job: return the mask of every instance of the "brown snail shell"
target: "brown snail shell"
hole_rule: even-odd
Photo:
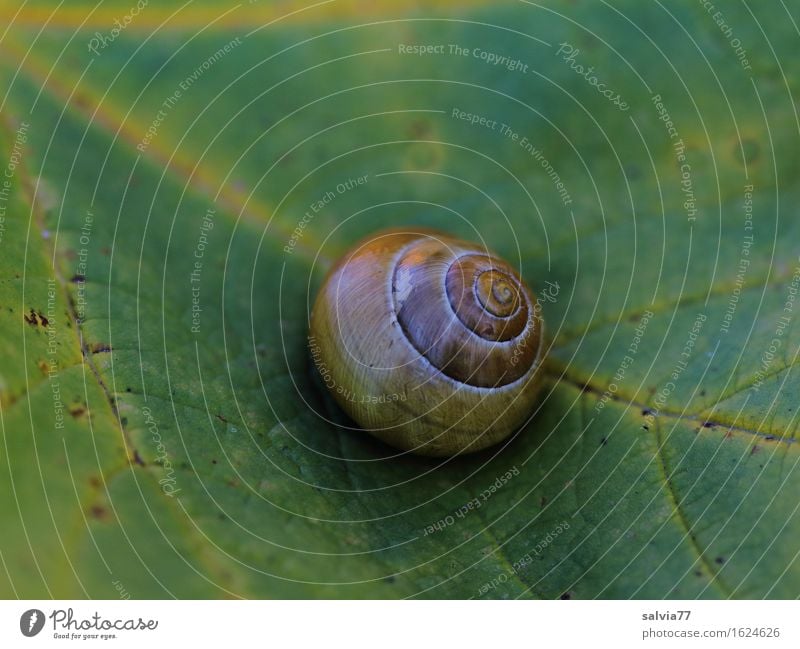
[[[481,450],[506,438],[526,420],[534,405],[541,382],[544,347],[540,306],[514,268],[483,247],[431,230],[387,230],[373,234],[345,254],[328,275],[312,308],[310,344],[312,357],[328,389],[348,415],[371,434],[397,448],[428,456],[447,456]]]

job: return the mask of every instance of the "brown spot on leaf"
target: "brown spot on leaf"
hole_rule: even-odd
[[[81,403],[77,403],[79,404],[74,404],[70,405],[68,409],[69,413],[72,417],[76,419],[87,412],[87,408]]]
[[[108,519],[109,515],[107,510],[104,506],[97,504],[90,506],[89,514],[92,518],[103,521]]]
[[[426,139],[432,134],[432,128],[430,122],[426,120],[419,119],[412,122],[409,129],[410,136],[415,139]]]

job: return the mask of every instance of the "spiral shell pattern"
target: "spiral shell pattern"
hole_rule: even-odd
[[[538,345],[541,328],[538,308],[517,273],[504,261],[460,242],[446,244],[435,238],[421,239],[403,254],[395,266],[392,287],[397,318],[410,342],[433,366],[455,380],[473,386],[490,388],[508,384],[521,378],[528,370]]]
[[[423,455],[444,456],[481,450],[507,437],[529,417],[541,382],[544,348],[541,309],[519,274],[507,263],[483,247],[438,232],[390,230],[376,233],[357,245],[336,264],[322,286],[310,317],[314,361],[325,380],[325,385],[344,411],[361,427],[392,446]]]

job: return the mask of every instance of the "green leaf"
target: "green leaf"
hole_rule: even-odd
[[[363,3],[281,4],[158,3],[130,18],[131,3],[27,3],[0,40],[2,188],[0,199],[0,595],[6,597],[270,597],[793,598],[800,595],[797,422],[800,255],[797,37],[797,9],[719,1],[717,19],[698,2],[642,3],[629,1],[480,4],[404,3],[358,13]],[[557,282],[558,299],[544,305],[551,345],[543,400],[528,425],[507,443],[472,456],[442,461],[400,455],[348,425],[316,380],[306,347],[309,304],[329,265],[359,237],[386,226],[432,226],[487,243],[519,267],[535,291]],[[402,53],[399,45],[443,45],[429,54]],[[311,221],[299,236],[292,234],[307,211]]]

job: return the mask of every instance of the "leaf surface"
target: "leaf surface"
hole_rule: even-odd
[[[797,432],[800,256],[797,31],[796,8],[717,2],[732,36],[698,3],[629,2],[609,3],[393,3],[363,12],[362,3],[165,3],[145,8],[111,39],[131,3],[29,3],[19,9],[2,37],[0,143],[10,176],[0,203],[0,507],[0,595],[7,597],[224,597],[530,597],[534,598],[797,597],[800,593]],[[529,424],[508,443],[473,456],[443,462],[400,455],[349,426],[315,378],[306,347],[309,304],[329,265],[361,236],[386,226],[431,226],[485,242],[519,267],[536,293],[557,282],[558,298],[544,305],[551,348],[543,399]],[[424,55],[401,52],[406,45],[441,46]]]

